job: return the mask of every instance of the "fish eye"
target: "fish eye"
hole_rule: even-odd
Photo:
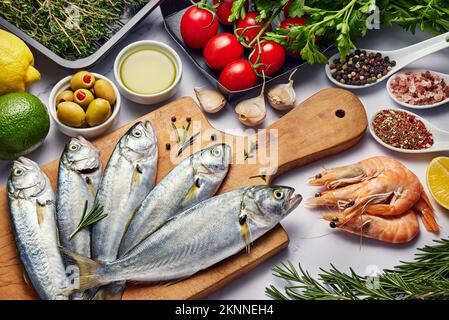
[[[69,150],[74,151],[78,150],[79,146],[75,144],[70,144],[69,146]]]
[[[212,155],[215,157],[221,157],[222,155],[222,150],[219,148],[213,148],[211,151]]]
[[[277,200],[282,200],[284,197],[284,192],[281,190],[275,190],[273,193],[274,198]]]
[[[23,174],[23,170],[18,168],[19,169],[15,169],[13,173],[15,176],[21,176]]]
[[[132,131],[132,135],[137,138],[140,138],[142,136],[142,132],[139,130],[135,129]]]

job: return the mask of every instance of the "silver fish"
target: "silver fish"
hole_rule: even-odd
[[[148,120],[146,123],[139,122],[130,128],[117,144],[106,167],[95,201],[104,208],[107,217],[94,224],[92,230],[92,258],[103,261],[112,261],[117,258],[119,246],[127,224],[131,215],[143,200],[153,187],[156,180],[158,152],[156,135],[151,124]]]
[[[178,213],[183,211],[213,196],[217,191],[227,174],[231,160],[231,148],[225,144],[217,144],[202,150],[192,155],[183,161],[167,174],[147,196],[135,214],[129,225],[122,241],[118,257],[122,256],[138,244],[157,228]]]
[[[19,157],[13,164],[7,185],[8,191],[8,196],[14,234],[20,257],[28,277],[41,299],[50,300],[67,299],[66,293],[68,282],[62,257],[58,248],[57,228],[55,214],[55,196],[50,184],[48,177],[44,174],[36,163],[24,157]]]
[[[166,223],[124,257],[110,263],[100,263],[70,252],[66,251],[77,263],[80,269],[80,287],[85,289],[118,281],[159,282],[170,281],[188,277],[221,261],[249,247],[252,241],[256,240],[270,230],[299,205],[302,199],[300,195],[294,194],[294,189],[289,187],[275,186],[253,186],[235,190],[209,199],[181,213]]]
[[[76,228],[82,217],[84,210],[87,212],[92,208],[102,175],[102,166],[99,152],[95,149],[93,145],[82,137],[72,138],[70,142],[66,147],[60,159],[58,180],[56,210],[59,233],[59,238],[62,246],[87,257],[91,257],[91,237],[90,228],[84,228],[70,238],[72,233]],[[82,294],[77,294],[72,298],[77,299],[83,299],[88,297]],[[66,261],[66,266],[70,265],[71,261]]]
[[[132,219],[122,241],[119,252],[119,256],[123,255],[132,248],[144,239],[157,228],[178,213],[195,205],[200,202],[213,196],[221,185],[228,171],[231,160],[231,148],[225,144],[217,144],[198,152],[185,159],[167,174],[146,197]],[[99,290],[94,299],[119,299],[124,289],[125,283],[116,283]]]

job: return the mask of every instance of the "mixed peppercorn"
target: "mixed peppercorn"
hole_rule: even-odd
[[[395,60],[391,60],[388,56],[383,57],[381,53],[377,52],[368,52],[365,50],[356,49],[355,51],[347,55],[345,59],[334,59],[330,67],[331,74],[334,79],[343,84],[361,86],[376,82],[390,71],[396,64]]]
[[[433,134],[427,129],[424,123],[413,115],[407,112],[396,110],[382,110],[373,118],[372,127],[375,133],[383,142],[396,148],[412,150],[429,149],[434,143]]]

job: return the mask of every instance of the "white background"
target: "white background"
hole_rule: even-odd
[[[362,275],[369,271],[370,266],[381,268],[392,267],[400,261],[412,259],[415,249],[429,243],[439,237],[428,233],[421,225],[421,233],[414,242],[404,245],[390,245],[346,234],[338,230],[333,230],[328,227],[328,223],[320,219],[324,212],[309,210],[302,205],[281,223],[290,235],[290,247],[257,268],[209,297],[219,299],[265,299],[264,288],[271,283],[282,285],[283,282],[272,276],[270,271],[274,264],[289,259],[296,263],[300,261],[312,275],[316,275],[321,267],[328,267],[330,263],[345,270],[351,266]],[[427,165],[432,158],[446,153],[423,155],[407,155],[388,151],[376,143],[367,132],[362,142],[353,148],[340,154],[294,170],[276,180],[275,183],[292,186],[305,197],[312,196],[317,191],[306,183],[308,178],[321,171],[324,166],[328,168],[351,163],[376,155],[384,155],[396,158],[408,166],[425,184],[425,174]],[[180,89],[174,98],[193,95],[192,87],[207,85],[207,81],[196,69],[194,65],[178,47],[165,31],[159,9],[150,15],[125,39],[116,46],[114,50],[92,70],[113,79],[113,64],[115,57],[123,47],[137,40],[150,39],[162,41],[173,47],[179,52],[184,65],[184,73]],[[426,39],[430,36],[419,32],[415,37],[399,28],[383,29],[370,32],[368,36],[358,42],[358,47],[385,50],[401,48]],[[70,74],[40,54],[35,54],[36,64],[42,75],[42,80],[29,90],[46,104],[51,89],[57,81]],[[302,72],[297,74],[295,86],[299,103],[321,89],[332,86],[325,76],[323,65],[307,66]],[[50,132],[43,146],[28,156],[40,164],[44,164],[59,157],[69,138],[61,134],[52,123]],[[385,84],[380,84],[371,88],[356,91],[366,108],[369,117],[382,107],[396,106],[386,93]],[[415,62],[410,68],[429,69],[449,74],[449,50],[447,49]],[[157,106],[138,105],[124,99],[117,128],[157,108]],[[244,129],[234,115],[232,106],[228,105],[222,112],[209,118],[210,122],[218,129],[225,131],[237,128]],[[432,110],[418,112],[419,114],[440,128],[449,131],[449,104]],[[447,211],[435,204],[438,221],[442,228],[441,237],[448,237],[449,215]],[[0,162],[0,184],[5,184],[8,174],[8,162]],[[268,107],[268,114],[264,125],[268,125],[281,116]]]

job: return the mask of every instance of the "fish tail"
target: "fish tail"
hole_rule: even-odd
[[[79,281],[78,288],[71,289],[72,293],[76,291],[84,291],[105,284],[99,277],[103,263],[88,258],[78,254],[66,248],[60,247],[61,252],[65,255],[71,258],[74,263],[78,266],[79,274]]]
[[[121,300],[125,286],[125,282],[117,282],[100,288],[92,299],[93,300]]]

